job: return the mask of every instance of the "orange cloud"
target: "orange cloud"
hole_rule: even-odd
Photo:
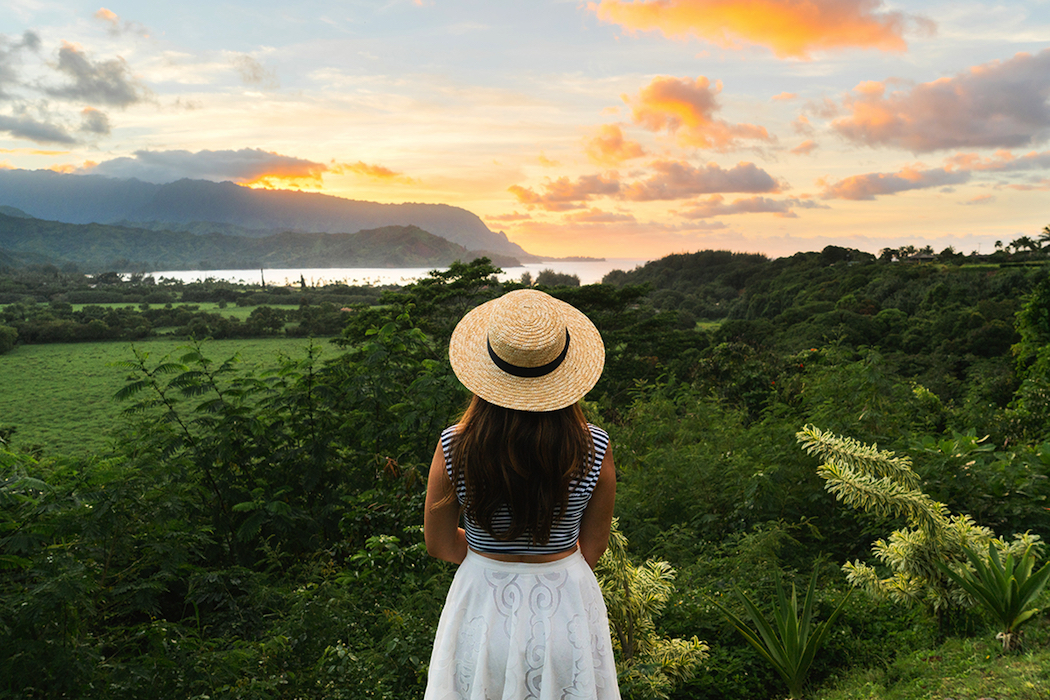
[[[507,223],[532,219],[532,215],[527,213],[523,214],[515,211],[513,213],[500,215],[488,215],[483,218],[488,221]]]
[[[996,172],[1014,172],[1028,170],[1037,170],[1050,169],[1050,151],[1038,152],[1032,152],[1019,157],[1014,156],[1011,152],[1004,150],[997,150],[992,157],[984,158],[975,153],[961,153],[946,159],[946,167],[950,169],[954,168],[962,170]]]
[[[764,170],[749,162],[742,162],[727,170],[713,163],[700,167],[695,167],[684,161],[658,161],[650,166],[657,172],[645,180],[633,183],[624,189],[623,198],[633,201],[650,201],[684,199],[704,194],[739,192],[758,193],[775,193],[780,191],[778,183]]]
[[[1050,109],[1047,105],[1047,97],[1050,93],[1050,48],[1035,55],[1019,53],[1007,61],[994,61],[973,67],[967,72],[887,93],[888,82],[862,82],[842,102],[849,114],[832,122],[831,126],[843,136],[854,142],[874,147],[883,146],[903,148],[916,153],[956,148],[1018,147],[1050,139]]]
[[[378,180],[392,180],[402,177],[402,174],[380,165],[370,164],[359,161],[355,163],[333,164],[327,169],[336,174],[351,173],[357,174],[368,178]]]
[[[557,161],[549,158],[542,152],[537,158],[537,160],[543,167],[556,167],[561,164]]]
[[[874,200],[876,196],[894,194],[905,191],[948,186],[967,182],[971,178],[969,171],[953,171],[943,168],[920,170],[915,167],[906,167],[895,173],[874,173],[852,176],[826,186],[821,196],[825,199]]]
[[[637,221],[633,215],[603,211],[597,208],[592,208],[588,210],[567,214],[564,218],[568,221],[580,223],[603,223],[632,222]]]
[[[689,209],[678,213],[682,217],[690,219],[702,219],[720,216],[737,214],[770,213],[782,218],[798,218],[792,208],[829,208],[816,202],[794,198],[776,200],[759,196],[737,199],[728,204],[721,195],[714,195],[698,201]]]
[[[808,118],[801,114],[793,123],[793,127],[795,132],[801,135],[811,135],[814,133],[814,129]]]
[[[35,155],[44,155],[48,156],[63,155],[70,153],[68,150],[54,150],[32,149],[27,149],[23,148],[15,149],[0,148],[0,153],[17,153]]]
[[[322,176],[324,172],[332,170],[332,168],[323,164],[297,159],[274,159],[261,168],[251,176],[244,177],[234,181],[249,187],[265,189],[296,189],[319,190],[324,186]]]
[[[607,223],[580,221],[568,221],[563,217],[557,221],[534,221],[525,223],[515,229],[511,238],[526,249],[540,255],[561,256],[578,255],[583,251],[587,254],[598,252],[607,258],[624,258],[655,259],[669,254],[706,249],[739,249],[745,242],[741,233],[732,230],[720,221],[699,221],[676,225],[671,225],[650,221],[620,221]]]
[[[1050,191],[1050,178],[1044,178],[1033,184],[1012,184],[1006,185],[1007,188],[1022,191]]]
[[[71,164],[52,164],[45,169],[55,172],[67,174],[72,174],[78,171],[78,167]]]
[[[981,196],[974,197],[962,203],[962,204],[967,205],[980,205],[993,203],[997,198],[993,195],[983,195]]]
[[[724,151],[738,147],[740,139],[771,140],[765,127],[748,124],[731,124],[714,118],[714,114],[719,108],[716,97],[723,87],[718,81],[712,89],[709,79],[701,75],[694,82],[688,78],[678,78],[658,76],[634,98],[623,96],[624,101],[630,105],[634,122],[653,132],[665,130],[676,135],[681,144]]]
[[[251,180],[242,181],[239,184],[255,189],[283,189],[312,190],[319,191],[323,185],[321,177],[305,176],[299,176],[281,173],[273,173],[260,176]]]
[[[818,146],[814,140],[805,140],[797,146],[789,151],[791,154],[798,155],[807,155],[813,152]]]
[[[562,177],[552,181],[548,180],[544,186],[544,192],[540,194],[529,188],[513,185],[507,189],[518,198],[519,202],[529,208],[541,208],[548,211],[565,211],[583,208],[584,204],[594,196],[607,196],[617,194],[620,190],[620,183],[616,173],[605,175],[593,175],[581,176],[575,181]]]
[[[923,29],[932,31],[934,25],[928,20],[911,17],[897,11],[881,12],[881,0],[690,0],[653,0],[646,2],[629,2],[622,0],[600,0],[587,5],[602,21],[619,24],[629,31],[658,31],[668,37],[682,39],[691,36],[729,48],[738,48],[741,43],[765,46],[777,56],[807,59],[812,51],[861,48],[900,52],[907,48],[903,35],[909,21],[918,24]]]
[[[116,158],[96,164],[85,164],[79,171],[121,178],[136,178],[150,182],[163,183],[185,178],[219,181],[227,180],[252,187],[272,188],[289,187],[320,189],[322,185],[322,175],[337,166],[262,150],[245,148],[238,150],[204,151],[194,152],[183,150],[156,151],[140,150],[129,156]]]
[[[584,150],[590,160],[596,164],[613,166],[621,164],[627,160],[645,156],[646,152],[639,143],[625,138],[620,127],[616,125],[602,125],[595,136],[588,140]]]
[[[122,22],[119,16],[111,10],[103,7],[94,13],[93,17],[109,24],[109,34],[116,36],[125,33],[134,33],[144,37],[149,37],[149,30],[144,26],[137,22],[127,21]]]
[[[326,173],[339,174],[354,174],[366,178],[388,182],[414,182],[402,174],[384,166],[359,161],[352,163],[329,162],[324,163],[262,150],[246,148],[234,150],[188,152],[184,150],[156,151],[143,150],[135,152],[133,156],[116,158],[100,163],[87,163],[77,170],[115,177],[133,177],[152,182],[163,183],[185,178],[219,181],[227,180],[254,188],[292,188],[318,190],[323,187],[323,177]]]
[[[785,101],[792,100],[797,98],[797,94],[787,92],[783,92],[770,98],[774,101]]]
[[[100,8],[94,15],[95,18],[108,22],[115,26],[119,26],[119,16],[107,8]]]

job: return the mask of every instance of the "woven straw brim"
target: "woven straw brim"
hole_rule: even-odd
[[[468,312],[456,327],[450,340],[449,357],[454,373],[466,388],[484,400],[502,407],[533,412],[542,412],[562,409],[582,399],[599,380],[604,366],[605,350],[600,333],[587,316],[569,304],[551,298],[571,337],[565,360],[553,371],[541,377],[519,377],[505,372],[495,365],[488,353],[488,332],[497,299],[485,303]]]

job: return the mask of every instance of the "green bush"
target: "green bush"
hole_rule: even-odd
[[[3,354],[13,349],[16,343],[18,337],[18,333],[16,329],[5,325],[0,325],[0,354]]]

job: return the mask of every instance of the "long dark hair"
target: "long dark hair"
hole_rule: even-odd
[[[583,479],[594,455],[593,441],[581,408],[577,403],[557,411],[531,412],[502,408],[475,396],[459,423],[452,444],[452,483],[457,484],[462,476],[467,491],[462,508],[474,521],[497,540],[505,541],[514,540],[527,533],[534,544],[544,545],[548,543],[553,522],[565,512],[568,502],[570,482]],[[494,531],[493,518],[504,505],[510,510],[510,525],[506,530]]]

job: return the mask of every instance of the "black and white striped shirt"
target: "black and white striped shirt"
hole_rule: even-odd
[[[544,545],[532,544],[530,532],[525,532],[515,540],[503,541],[498,540],[474,522],[469,515],[464,515],[464,526],[468,547],[479,552],[519,555],[555,553],[571,549],[578,541],[582,516],[598,479],[609,442],[607,432],[588,423],[594,446],[593,460],[583,479],[570,481],[570,491],[565,513],[553,523],[548,543]],[[451,477],[452,442],[457,426],[452,425],[441,433],[441,444],[444,457],[446,473]],[[493,528],[498,532],[509,527],[510,513],[506,506],[502,506],[493,517]],[[456,489],[457,500],[462,504],[466,495],[465,476],[460,474]]]

